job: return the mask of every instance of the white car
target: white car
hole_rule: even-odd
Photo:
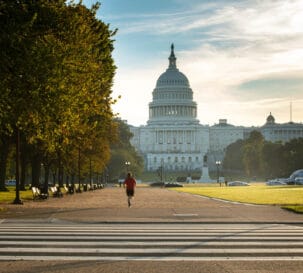
[[[273,186],[286,185],[288,184],[283,181],[278,180],[280,179],[273,179],[275,180],[270,180],[266,182],[266,185],[271,186]]]
[[[228,182],[227,185],[228,186],[250,186],[250,184],[246,182],[240,181],[230,181],[232,182]]]
[[[15,186],[16,184],[16,180],[7,180],[6,182],[5,180],[5,185],[8,186]]]
[[[303,177],[296,177],[294,181],[295,184],[303,185]]]

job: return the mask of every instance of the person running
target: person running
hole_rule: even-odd
[[[128,200],[128,206],[131,207],[131,199],[133,198],[135,190],[136,185],[136,181],[132,176],[130,172],[126,174],[128,175],[127,176],[124,182],[124,187],[126,187],[126,193]]]

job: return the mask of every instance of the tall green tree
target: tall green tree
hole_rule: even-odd
[[[258,176],[263,174],[263,168],[262,151],[264,144],[264,138],[262,134],[258,131],[252,131],[250,134],[249,138],[245,141],[243,148],[243,161],[245,170],[247,175],[250,176]]]
[[[130,131],[129,127],[126,123],[121,120],[117,119],[116,121],[118,126],[118,138],[116,142],[111,145],[111,157],[110,161],[108,165],[108,170],[109,176],[111,180],[116,180],[119,178],[123,178],[126,176],[126,172],[131,171],[137,178],[141,174],[144,168],[144,161],[141,155],[139,155],[130,142],[132,135]],[[125,165],[126,161],[130,163],[130,165]]]
[[[223,163],[223,168],[228,172],[243,172],[244,168],[243,161],[243,152],[244,140],[237,140],[237,141],[227,146]]]
[[[17,131],[21,132],[26,142],[36,145],[37,149],[45,154],[42,158],[52,158],[52,154],[56,155],[59,167],[66,161],[72,150],[79,146],[86,147],[99,142],[94,139],[99,137],[102,141],[104,151],[108,150],[112,134],[108,134],[112,126],[113,113],[110,106],[115,102],[110,95],[115,68],[111,54],[113,50],[113,43],[112,36],[116,33],[95,17],[99,4],[95,4],[90,10],[80,3],[67,4],[63,1],[31,1],[21,0],[19,1],[0,1],[0,22],[3,27],[0,31],[1,63],[0,79],[2,83],[0,93],[0,136],[3,143],[14,136]],[[109,157],[99,157],[104,166]],[[5,177],[5,170],[0,169],[0,178]],[[5,182],[0,180],[0,188]]]
[[[286,169],[285,168],[287,164],[286,156],[284,146],[281,142],[274,143],[266,141],[264,144],[262,151],[262,161],[264,165],[264,173],[267,178],[283,177],[285,174]]]
[[[285,169],[285,176],[289,176],[292,172],[299,169],[303,169],[303,138],[299,138],[297,139],[293,139],[285,144],[284,147]]]

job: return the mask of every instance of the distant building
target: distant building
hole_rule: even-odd
[[[275,119],[271,113],[270,114],[267,118],[265,125],[263,125],[260,129],[261,132],[267,141],[275,142],[280,141],[284,143],[290,141],[291,139],[303,137],[303,124],[301,123],[297,123],[291,122],[280,124],[275,122]]]
[[[176,63],[176,58],[174,52],[174,47],[172,44],[171,49],[171,53],[169,57],[169,65],[165,72],[161,74],[157,81],[156,86],[152,93],[153,99],[149,106],[149,119],[146,126],[136,127],[130,127],[134,136],[131,142],[144,157],[146,170],[154,171],[161,167],[167,170],[172,171],[186,170],[188,171],[201,169],[203,161],[203,156],[208,152],[209,146],[209,127],[201,125],[197,119],[197,104],[193,100],[193,92],[186,76],[178,70]]]
[[[209,150],[212,151],[221,151],[223,152],[228,145],[238,140],[239,139],[244,139],[245,129],[243,126],[233,126],[235,125],[228,124],[226,119],[220,119],[218,124],[216,124],[210,127],[209,137],[210,141],[210,145]]]
[[[275,141],[287,141],[293,138],[299,137],[303,137],[303,125],[294,123],[280,124],[276,124],[272,115],[269,116],[265,125],[261,127],[253,127],[235,126],[227,123],[227,119],[220,119],[218,124],[211,126],[200,124],[197,118],[197,104],[193,100],[193,92],[186,76],[177,68],[174,47],[172,44],[169,58],[169,65],[165,72],[161,74],[152,93],[152,102],[149,103],[149,119],[146,125],[138,127],[130,126],[133,137],[130,143],[143,155],[145,162],[145,169],[149,171],[156,171],[161,167],[168,171],[201,171],[203,164],[203,158],[207,156],[210,169],[216,169],[215,162],[223,159],[226,147],[239,139],[244,139],[248,137],[251,131],[258,130],[263,134],[266,140]]]

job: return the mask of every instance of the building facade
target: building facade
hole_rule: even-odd
[[[209,148],[209,126],[202,126],[197,118],[197,104],[193,99],[193,92],[186,76],[177,68],[176,59],[174,52],[174,47],[172,44],[168,68],[162,73],[158,79],[152,94],[152,101],[149,105],[149,119],[146,126],[136,127],[131,127],[131,130],[134,135],[131,142],[144,157],[146,170],[153,171],[161,167],[168,171],[191,170],[197,170],[201,169],[203,158]]]
[[[269,113],[271,114],[267,117],[265,125],[263,125],[260,129],[261,132],[266,140],[273,142],[277,142],[279,141],[283,143],[290,141],[291,139],[298,138],[302,138],[303,136],[303,124],[291,122],[285,123],[280,124],[275,122],[275,119],[271,113]]]
[[[261,127],[251,127],[235,126],[227,123],[227,119],[220,119],[218,124],[211,126],[205,125],[201,125],[197,117],[197,104],[193,99],[193,92],[187,78],[177,67],[173,44],[172,44],[168,67],[165,72],[161,74],[152,93],[152,102],[149,103],[149,119],[146,125],[138,127],[130,126],[133,137],[130,142],[144,158],[145,162],[145,169],[148,171],[156,171],[161,167],[167,171],[201,171],[205,158],[208,158],[208,165],[212,170],[216,167],[215,162],[223,159],[226,147],[239,139],[245,139],[252,130],[259,130],[263,134],[266,140],[273,141],[287,141],[293,138],[299,137],[303,137],[303,125],[297,123],[281,124],[277,124],[271,114],[267,119],[266,124]]]

